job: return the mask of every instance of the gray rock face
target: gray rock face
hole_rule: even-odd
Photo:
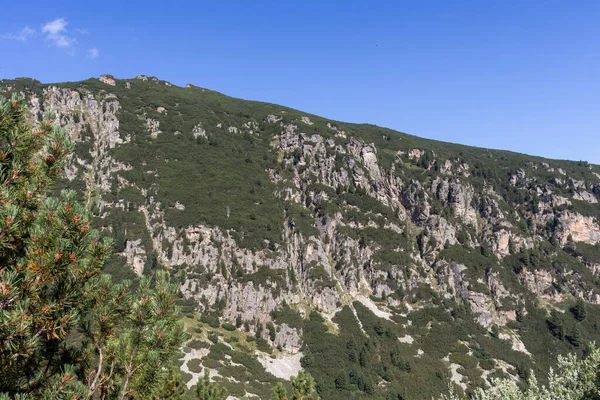
[[[139,276],[143,273],[144,267],[146,260],[146,252],[140,243],[143,242],[140,239],[136,240],[128,240],[123,254],[125,257],[127,262],[131,267],[135,273]]]
[[[160,133],[162,133],[163,132],[159,129],[160,123],[159,121],[149,118],[147,119],[146,120],[146,127],[151,137],[151,138],[156,139]]]
[[[302,331],[291,327],[285,323],[280,325],[280,328],[275,337],[274,345],[278,347],[280,346],[284,351],[295,354],[299,352],[303,343],[301,339]]]
[[[453,298],[468,304],[478,323],[485,327],[495,324],[502,326],[511,320],[515,320],[515,311],[511,310],[507,311],[503,310],[504,306],[504,299],[511,298],[518,300],[515,294],[509,292],[498,277],[498,276],[492,273],[487,274],[485,281],[480,287],[486,290],[486,292],[477,291],[472,288],[466,273],[468,268],[455,262],[438,261],[435,265],[436,279],[438,290],[448,298]]]
[[[111,86],[115,86],[116,84],[116,83],[113,77],[109,75],[101,75],[99,78],[100,81],[106,84]]]
[[[578,241],[593,244],[600,243],[600,226],[595,218],[567,211],[560,218],[559,226],[560,238],[562,243],[565,243],[570,235],[574,241]]]
[[[547,271],[532,271],[524,270],[522,274],[524,283],[530,291],[540,296],[545,296],[547,291],[552,285],[554,279],[551,274]]]
[[[119,101],[113,96],[109,94],[101,100],[97,100],[92,93],[83,94],[77,91],[50,86],[44,90],[42,99],[35,95],[29,96],[30,113],[39,119],[45,112],[50,112],[56,115],[56,122],[65,128],[75,142],[93,143],[89,151],[90,160],[75,158],[68,168],[71,180],[79,173],[85,176],[84,181],[86,185],[87,203],[90,207],[91,193],[108,192],[114,183],[118,181],[117,172],[130,169],[131,167],[117,160],[110,154],[110,150],[130,142],[130,137],[123,137],[119,131],[119,121],[116,115],[120,108]],[[86,132],[90,132],[91,136],[82,136]]]

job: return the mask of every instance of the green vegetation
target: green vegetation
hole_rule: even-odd
[[[2,223],[0,238],[1,259],[0,284],[0,392],[4,398],[151,398],[166,392],[179,393],[178,373],[169,367],[169,361],[186,338],[176,304],[178,287],[171,284],[167,272],[159,271],[153,279],[142,277],[134,289],[128,280],[115,285],[109,275],[99,275],[103,264],[109,256],[110,240],[100,238],[99,232],[91,228],[89,214],[77,201],[74,191],[63,191],[59,198],[45,197],[50,186],[61,171],[71,146],[63,131],[52,126],[50,115],[35,132],[25,121],[26,110],[24,101],[16,95],[10,101],[0,97],[0,211]]]
[[[315,390],[315,382],[311,375],[304,372],[300,371],[297,376],[291,378],[292,393],[290,397],[288,397],[288,393],[285,387],[280,383],[278,383],[272,392],[273,400],[320,400],[320,399]]]
[[[539,385],[535,376],[523,378],[528,384],[527,389],[522,389],[516,381],[509,379],[494,379],[490,387],[477,389],[472,396],[466,397],[456,394],[454,387],[450,387],[451,391],[450,395],[441,396],[440,400],[460,400],[464,399],[485,400],[503,400],[507,399],[522,400],[589,400],[598,399],[600,395],[600,387],[597,377],[600,372],[600,351],[592,344],[586,357],[578,358],[572,353],[565,357],[559,355],[557,371],[550,373],[547,378],[548,385]]]
[[[196,393],[197,399],[202,400],[224,400],[228,397],[227,390],[221,387],[217,384],[210,381],[209,372],[208,370],[205,370],[204,376],[200,378],[196,388]]]
[[[51,317],[22,321],[15,309],[0,327],[6,338],[12,323],[55,329],[60,338],[37,336],[41,349],[28,349],[34,358],[49,354],[47,376],[37,373],[47,367],[19,359],[5,369],[15,388],[0,387],[13,396],[24,386],[14,376],[25,367],[34,398],[70,365],[79,380],[99,364],[98,342],[110,347],[111,361],[119,355],[109,346],[132,337],[133,309],[142,293],[160,297],[155,288],[171,288],[161,267],[169,268],[172,281],[181,285],[193,279],[196,292],[212,285],[219,290],[215,305],[177,298],[191,339],[183,351],[201,350],[209,355],[186,364],[193,373],[210,368],[218,373],[212,380],[206,376],[185,396],[243,396],[339,399],[429,399],[446,391],[451,380],[451,364],[462,377],[468,396],[485,384],[485,377],[518,376],[523,389],[532,375],[548,385],[547,373],[562,353],[585,354],[587,343],[600,337],[600,308],[593,303],[600,292],[600,280],[591,269],[600,262],[600,246],[573,241],[572,235],[563,246],[564,215],[570,211],[600,219],[600,206],[572,198],[579,190],[571,180],[584,180],[587,192],[599,193],[599,166],[431,141],[376,126],[339,123],[276,105],[235,99],[200,87],[180,88],[152,79],[117,80],[112,88],[95,79],[58,85],[98,99],[100,109],[107,109],[109,92],[118,99],[119,134],[131,141],[105,150],[126,169],[115,171],[99,166],[87,177],[83,167],[74,180],[60,179],[52,189],[45,181],[33,207],[2,203],[1,229],[42,223],[24,220],[38,210],[44,217],[68,203],[85,202],[91,212],[73,206],[89,225],[114,240],[114,253],[110,255],[98,232],[81,239],[74,234],[66,238],[87,249],[77,253],[77,268],[89,268],[89,277],[75,276],[73,296],[66,299],[51,290],[42,293],[55,298],[33,299],[31,318],[48,304]],[[161,322],[175,339],[154,352],[147,337],[137,337],[138,349],[148,356],[135,358],[143,374],[132,376],[130,397],[151,396],[159,399],[168,387],[178,396],[191,376],[178,377],[173,368],[150,370],[173,356],[173,347],[184,338],[174,319],[144,321],[146,327]],[[303,342],[303,366],[314,378],[314,388],[297,394],[293,383],[311,381],[305,376],[271,391],[277,380],[265,371],[253,352],[281,353],[272,346],[283,323],[296,329]],[[269,291],[277,301],[283,293],[300,294],[298,304],[281,304],[271,312],[272,322],[247,321],[228,307],[228,288],[246,284]],[[175,257],[196,256],[197,244],[188,239],[184,229],[200,225],[218,228],[222,236],[200,237],[216,250],[200,255],[216,259],[216,272],[202,262],[187,266]],[[96,137],[85,110],[74,110],[67,118],[80,123],[80,139],[73,151],[78,158],[92,164]],[[20,274],[29,279],[40,266],[18,261],[26,252],[9,245],[2,252],[12,255],[2,275],[15,291]],[[369,176],[366,158],[350,153],[354,140],[374,145],[382,179],[377,182]],[[139,279],[125,264],[124,249],[135,240],[145,252],[144,278]],[[87,281],[122,300],[116,302],[91,290],[88,295],[113,325],[105,327],[81,298]],[[322,290],[338,293],[338,313],[332,318],[311,310]],[[469,304],[474,293],[485,296],[492,325],[482,328]],[[67,250],[55,264],[50,251],[38,263],[48,268],[45,278],[66,276]],[[299,145],[288,152],[279,148],[285,124],[297,125]],[[350,295],[356,289],[393,315],[382,319]],[[33,80],[2,81],[16,90],[41,95],[45,85]],[[310,246],[317,257],[286,264],[281,255],[299,256]],[[19,190],[3,188],[6,197],[26,195],[25,174]],[[160,133],[153,139],[146,126],[147,118],[159,122]],[[531,356],[515,350],[507,335],[520,339]],[[8,179],[18,158],[0,160]],[[124,384],[129,368],[121,363],[114,381]],[[83,352],[87,365],[79,366],[71,357],[73,349]],[[58,198],[42,206],[38,197],[50,190]],[[95,393],[114,394],[114,387],[102,382]],[[55,231],[68,213],[52,216]],[[254,256],[261,261],[243,265],[241,258]],[[175,302],[163,308],[171,317],[176,311]],[[142,385],[146,379],[160,380],[165,385]],[[14,342],[18,346],[30,345],[27,336]],[[571,201],[554,207],[558,195]],[[64,333],[55,323],[67,317]],[[311,141],[312,135],[320,135],[326,144]],[[242,248],[231,252],[229,238]],[[509,255],[499,253],[501,238]],[[200,127],[205,134],[194,137],[194,127]],[[70,246],[50,241],[42,246]],[[77,191],[60,196],[63,187]],[[101,269],[113,278],[98,278]],[[542,295],[534,295],[527,287],[535,287]],[[77,347],[87,339],[91,347]],[[54,179],[60,162],[51,170]],[[97,185],[109,183],[105,191]]]

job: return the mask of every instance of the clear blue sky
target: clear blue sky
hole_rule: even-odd
[[[120,78],[149,74],[179,85],[191,83],[237,97],[281,104],[333,119],[355,122],[367,122],[430,138],[551,157],[600,162],[600,1],[507,0],[495,1],[353,1],[158,1],[83,2],[79,1],[10,2],[0,15],[0,78],[33,77],[43,82],[72,81],[108,73]]]

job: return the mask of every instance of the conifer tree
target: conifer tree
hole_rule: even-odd
[[[83,299],[86,295],[86,286],[99,272],[109,252],[109,243],[100,239],[97,232],[90,229],[86,212],[76,201],[74,192],[63,191],[60,198],[46,198],[46,192],[59,174],[72,147],[65,134],[47,119],[34,130],[26,125],[24,101],[14,95],[10,101],[0,98],[0,374],[0,392],[17,393],[24,391],[35,392],[47,385],[50,377],[61,372],[65,359],[69,357],[64,346],[64,340],[73,327],[77,325],[85,311]]]
[[[273,400],[289,400],[288,397],[288,393],[286,389],[283,384],[280,381],[272,390],[272,396]]]
[[[581,322],[585,320],[587,316],[586,306],[584,301],[582,300],[584,299],[579,298],[576,303],[571,309],[571,311],[576,319],[577,321]]]
[[[226,389],[221,387],[217,382],[211,382],[209,372],[207,369],[204,370],[204,376],[199,379],[196,389],[196,398],[199,400],[224,400],[228,397]]]
[[[316,392],[315,387],[316,387],[314,379],[310,374],[303,371],[300,371],[297,376],[291,377],[292,393],[290,398],[283,384],[279,383],[272,389],[272,396],[274,400],[321,400],[321,399]]]
[[[114,285],[109,276],[101,275],[101,269],[111,250],[111,240],[101,238],[100,233],[90,227],[88,211],[78,203],[74,191],[63,191],[58,198],[48,197],[48,191],[62,171],[72,145],[63,131],[52,124],[50,115],[34,129],[27,124],[25,101],[15,94],[9,101],[0,97],[0,394],[0,398],[38,399],[73,398],[85,399],[96,398],[153,398],[163,389],[169,375],[177,381],[177,374],[166,368],[186,337],[178,317],[178,309],[175,303],[178,291],[165,272],[158,272],[155,278],[142,277],[138,290],[132,291],[131,282]]]

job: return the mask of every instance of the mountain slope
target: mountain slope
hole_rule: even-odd
[[[192,387],[202,366],[214,369],[233,395],[267,397],[274,379],[302,366],[314,375],[324,399],[371,398],[428,399],[446,390],[451,381],[467,391],[495,376],[511,376],[526,382],[530,367],[539,378],[563,351],[581,351],[585,342],[600,337],[598,318],[600,255],[600,167],[582,162],[561,161],[432,141],[370,125],[345,124],[271,104],[240,100],[190,85],[184,89],[145,75],[124,81],[105,76],[80,82],[45,85],[30,79],[0,81],[0,93],[21,92],[28,98],[34,120],[50,110],[78,143],[63,186],[75,187],[96,217],[96,224],[116,240],[115,255],[106,269],[119,277],[148,273],[162,265],[180,279],[189,329],[197,335],[188,345],[182,367]],[[271,352],[280,357],[271,365],[265,354]]]

